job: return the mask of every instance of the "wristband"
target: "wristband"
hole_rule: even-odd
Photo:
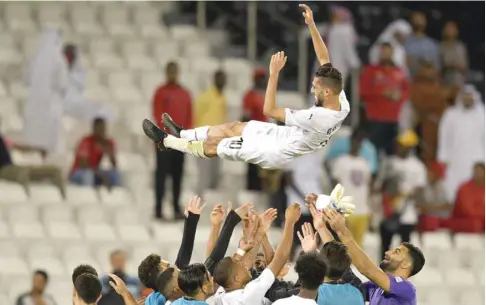
[[[239,248],[238,249],[236,252],[236,254],[240,256],[244,256],[246,253],[247,252]]]

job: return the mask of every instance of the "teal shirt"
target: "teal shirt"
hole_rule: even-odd
[[[347,283],[339,284],[332,284],[324,283],[319,287],[318,291],[318,295],[317,304],[320,305],[360,305],[365,303],[362,292],[357,288],[351,284]]]
[[[153,292],[146,297],[145,304],[146,305],[165,305],[165,304],[167,301],[166,297],[162,294],[159,292]]]
[[[171,303],[171,305],[208,305],[208,303],[204,301],[199,301],[185,298],[185,297],[181,298],[180,298]]]
[[[350,150],[351,142],[350,137],[335,137],[331,143],[326,155],[326,159],[334,159],[344,155],[348,154]],[[364,139],[361,145],[361,148],[359,152],[359,156],[364,158],[367,162],[370,168],[372,174],[376,173],[378,169],[378,156],[377,151],[373,144],[367,139]]]

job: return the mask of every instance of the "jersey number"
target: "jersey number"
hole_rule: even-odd
[[[326,146],[331,138],[330,136],[329,138],[321,142],[319,145],[322,147]]]
[[[229,142],[228,147],[231,149],[240,149],[242,148],[243,140],[241,137],[240,140],[237,140]]]

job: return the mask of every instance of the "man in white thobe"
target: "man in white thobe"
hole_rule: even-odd
[[[468,180],[472,175],[472,170],[476,162],[484,162],[485,150],[485,114],[484,105],[481,100],[481,97],[473,85],[466,85],[458,95],[455,105],[446,110],[441,119],[439,127],[438,150],[437,154],[439,161],[445,163],[447,168],[444,182],[447,193],[447,198],[450,202],[454,201],[456,193],[460,185]]]
[[[31,60],[28,71],[27,78],[27,85],[29,89],[28,97],[24,114],[25,118],[24,143],[29,146],[45,150],[50,153],[56,153],[62,150],[61,138],[62,126],[61,120],[64,110],[64,97],[68,82],[68,72],[66,62],[62,55],[62,44],[60,36],[58,32],[53,30],[47,30],[42,33],[37,52]]]

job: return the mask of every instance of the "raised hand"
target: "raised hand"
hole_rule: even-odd
[[[246,203],[242,205],[235,209],[235,213],[243,220],[248,219],[249,213],[253,208],[253,205],[250,203]]]
[[[250,211],[249,214],[248,218],[243,221],[243,235],[248,238],[253,237],[257,229],[258,229],[260,220],[258,216],[252,211]]]
[[[201,198],[197,196],[193,196],[188,203],[185,209],[184,215],[187,217],[188,217],[189,213],[190,212],[197,215],[200,215],[205,206],[205,204],[201,205]]]
[[[326,221],[334,231],[339,232],[343,232],[346,228],[344,216],[337,211],[333,209],[328,209],[323,212],[324,213],[324,217]]]
[[[284,67],[287,60],[287,58],[282,50],[281,52],[278,52],[273,55],[272,56],[269,69],[271,75],[277,75],[283,68]]]
[[[246,252],[248,252],[253,246],[253,238],[242,237],[239,242],[239,249],[244,250]]]
[[[305,198],[305,202],[307,206],[313,205],[315,206],[318,196],[318,195],[314,193],[312,193],[308,194]]]
[[[285,219],[288,223],[295,225],[295,224],[299,219],[301,215],[301,209],[299,203],[293,203],[293,204],[286,208]]]
[[[305,4],[299,4],[299,7],[304,9],[304,11],[302,14],[304,17],[305,22],[308,26],[309,25],[314,23],[313,14],[313,13],[309,6]]]
[[[222,223],[225,217],[225,212],[222,205],[221,204],[213,207],[213,208],[210,215],[210,224],[213,226],[220,226]]]
[[[277,209],[271,208],[269,209],[268,209],[263,213],[259,215],[260,220],[259,229],[260,230],[263,232],[267,232],[269,229],[272,223],[277,217],[278,212]]]
[[[306,222],[302,226],[302,235],[298,230],[297,234],[302,246],[304,252],[307,253],[315,251],[317,248],[317,232],[314,233],[314,231],[311,224]]]
[[[315,229],[318,230],[325,227],[325,221],[324,223],[322,212],[318,211],[315,206],[314,204],[309,204],[308,206],[313,219],[313,224]]]
[[[108,274],[108,276],[113,280],[109,282],[110,286],[114,289],[117,294],[122,295],[123,295],[128,292],[126,285],[123,280],[116,275],[114,274]]]

